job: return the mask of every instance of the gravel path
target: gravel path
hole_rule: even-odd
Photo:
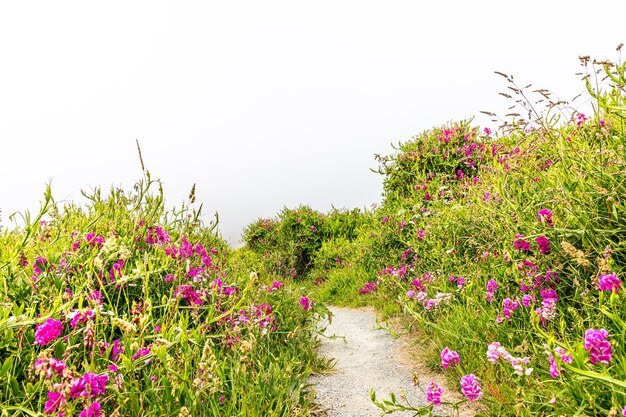
[[[399,341],[391,337],[387,331],[377,328],[374,310],[354,309],[331,307],[333,317],[324,334],[330,338],[321,338],[320,355],[336,360],[334,372],[324,375],[315,376],[311,381],[315,386],[317,403],[328,412],[328,417],[357,417],[380,416],[382,411],[371,402],[369,393],[371,388],[375,389],[378,399],[389,398],[389,393],[394,392],[399,396],[401,389],[405,389],[408,400],[414,405],[423,405],[427,404],[420,390],[412,385],[413,380],[411,366],[407,365],[406,355],[401,352]],[[397,417],[414,416],[414,412],[393,413]],[[423,387],[430,381],[420,381]]]

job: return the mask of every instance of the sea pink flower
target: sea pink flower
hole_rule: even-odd
[[[429,385],[426,390],[425,394],[426,396],[426,400],[436,406],[441,405],[441,396],[443,392],[442,387],[437,384],[433,381]]]
[[[458,352],[451,350],[447,347],[442,350],[441,355],[442,364],[442,368],[447,368],[451,365],[459,364],[460,362],[460,358]]]
[[[34,345],[45,345],[57,339],[61,334],[63,330],[63,324],[59,321],[50,318],[44,323],[36,325],[35,338]]]
[[[477,378],[474,374],[470,374],[462,377],[460,381],[461,387],[462,392],[470,402],[481,399],[483,394],[479,386]]]

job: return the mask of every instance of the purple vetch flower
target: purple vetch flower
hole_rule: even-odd
[[[535,239],[535,241],[539,247],[539,251],[543,254],[546,255],[550,253],[550,243],[548,239],[544,236],[540,236]]]
[[[552,212],[548,209],[541,209],[540,211],[536,213],[540,223],[544,223],[545,222],[548,226],[552,227],[554,226],[552,216]]]
[[[555,353],[560,356],[561,359],[564,363],[571,364],[573,360],[573,356],[568,353],[565,349],[560,347],[556,347],[555,349]]]
[[[498,285],[496,280],[492,279],[487,283],[486,289],[487,287],[487,291],[493,293],[498,289]]]
[[[78,397],[93,398],[105,394],[107,381],[109,377],[107,374],[101,375],[90,373],[85,373],[82,377],[73,381],[68,394],[68,398],[80,398]]]
[[[525,307],[529,307],[530,305],[536,301],[535,297],[531,294],[526,294],[522,296],[522,305]]]
[[[101,413],[101,407],[100,405],[97,401],[92,403],[83,410],[79,415],[79,417],[100,417],[104,415],[105,414]]]
[[[547,352],[549,359],[550,364],[549,371],[550,375],[552,378],[556,378],[560,376],[560,372],[556,360],[553,355],[548,352]]]
[[[617,278],[615,274],[601,274],[598,279],[598,283],[596,289],[603,291],[611,291],[617,293],[621,287],[621,279]]]
[[[455,365],[460,363],[460,358],[458,352],[451,350],[447,347],[442,350],[441,355],[442,364],[442,368],[447,368],[451,365]]]
[[[63,324],[59,321],[50,318],[44,323],[36,325],[35,338],[34,345],[45,345],[57,339],[61,334],[63,330]]]
[[[441,396],[443,392],[442,387],[437,384],[433,381],[432,381],[427,388],[425,392],[426,398],[427,401],[436,406],[441,405]]]
[[[609,364],[612,357],[612,348],[610,342],[605,338],[608,338],[608,331],[605,329],[595,330],[597,329],[588,329],[585,333],[585,348],[590,354],[590,361],[592,364],[599,363]]]
[[[44,414],[50,414],[55,413],[59,408],[64,406],[66,399],[62,392],[49,391],[47,395],[48,400],[44,406]],[[62,413],[57,414],[62,416]]]
[[[479,386],[477,378],[474,374],[470,374],[462,377],[460,381],[461,387],[462,392],[470,402],[481,399],[483,394]]]
[[[300,298],[300,304],[305,311],[307,311],[309,310],[311,306],[311,302],[308,297],[304,296]]]
[[[524,234],[519,234],[514,236],[515,238],[514,245],[517,250],[524,251],[529,251],[530,249],[530,243],[524,240],[525,236]]]
[[[138,359],[149,354],[150,353],[150,349],[148,348],[139,348],[132,358],[133,361]]]

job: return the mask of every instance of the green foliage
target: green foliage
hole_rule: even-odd
[[[232,252],[214,230],[216,222],[205,227],[198,211],[190,208],[191,202],[170,210],[164,208],[162,187],[147,174],[129,193],[115,188],[105,195],[98,189],[86,196],[89,202],[85,209],[73,205],[58,207],[47,189],[41,211],[33,220],[28,213],[24,214],[25,228],[1,231],[0,241],[0,408],[2,415],[77,414],[97,411],[95,406],[108,415],[129,416],[147,415],[170,416],[199,415],[268,416],[305,415],[310,398],[305,381],[313,368],[320,366],[311,342],[317,313],[326,314],[321,305],[305,311],[299,303],[301,292],[279,285],[270,288],[269,278],[258,267],[258,255],[249,251]],[[62,327],[58,333],[46,331],[52,319]],[[100,389],[89,382],[89,377],[104,381]]]
[[[533,91],[520,87],[504,73],[515,108],[497,135],[464,121],[429,130],[395,147],[394,154],[378,158],[384,185],[383,202],[376,210],[364,213],[355,236],[340,239],[322,234],[322,240],[308,246],[307,260],[312,267],[302,269],[316,285],[316,297],[325,301],[351,305],[374,304],[385,314],[405,313],[419,324],[434,346],[428,357],[433,365],[440,366],[440,352],[445,346],[460,353],[461,365],[445,371],[456,388],[460,377],[473,372],[480,380],[489,415],[614,415],[626,405],[626,316],[624,288],[599,284],[609,275],[622,282],[626,274],[626,136],[624,121],[626,102],[626,64],[582,60],[587,69],[586,85],[595,103],[595,116],[585,116],[554,100],[546,90]],[[591,329],[606,329],[611,350],[610,358],[598,363],[585,345],[585,332]],[[486,357],[487,348],[496,341],[514,357],[528,358],[529,363],[516,370],[503,358],[493,365]],[[430,408],[401,406],[397,400],[378,402],[383,410],[412,410],[430,414]],[[571,364],[558,353],[560,348],[573,358]],[[498,290],[487,291],[490,280],[497,282]],[[544,113],[537,106],[547,98],[549,103]],[[279,250],[288,259],[288,246]]]

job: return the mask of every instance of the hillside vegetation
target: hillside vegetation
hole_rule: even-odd
[[[71,205],[59,208],[48,189],[40,212],[35,218],[25,215],[25,228],[0,233],[0,412],[2,416],[37,415],[94,417],[107,416],[306,416],[310,400],[305,382],[318,363],[312,351],[311,335],[316,322],[316,308],[302,294],[278,281],[267,281],[249,272],[256,261],[233,255],[225,242],[213,232],[215,224],[204,226],[199,220],[199,212],[189,208],[194,199],[193,189],[188,202],[175,210],[165,210],[160,185],[147,174],[129,193],[115,188],[105,195],[98,189],[88,196],[86,209]]]
[[[595,114],[583,114],[552,98],[548,91],[519,87],[511,76],[503,74],[514,109],[496,133],[464,121],[434,128],[398,145],[392,155],[377,158],[385,187],[381,203],[373,210],[335,210],[325,215],[305,206],[281,211],[275,218],[259,220],[246,227],[244,252],[254,253],[262,259],[265,271],[309,285],[317,301],[353,305],[375,304],[385,315],[405,314],[419,327],[431,366],[445,372],[454,388],[460,389],[469,401],[482,402],[488,415],[553,416],[570,415],[618,415],[626,405],[626,309],[622,282],[626,269],[626,76],[626,63],[594,62],[583,56],[584,78]],[[426,415],[447,399],[439,386],[423,387],[432,405],[415,411]],[[406,408],[396,399],[378,404],[385,410]]]

